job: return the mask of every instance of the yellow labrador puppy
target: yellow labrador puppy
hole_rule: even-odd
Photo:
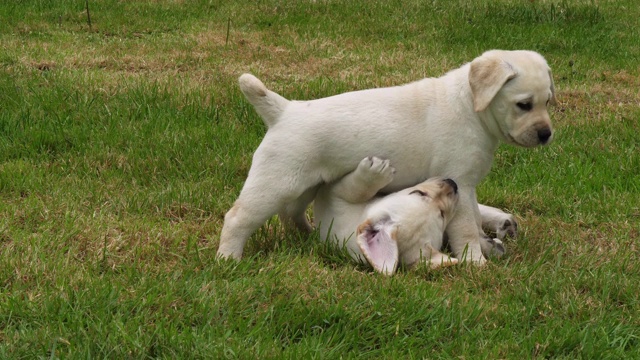
[[[314,202],[314,220],[319,227],[321,238],[347,248],[351,256],[360,261],[366,260],[377,271],[387,275],[393,274],[400,262],[409,267],[421,261],[427,262],[431,268],[456,264],[458,260],[441,253],[445,227],[454,214],[458,198],[457,185],[452,179],[432,178],[417,185],[385,196],[376,196],[377,192],[392,181],[394,169],[390,165],[388,160],[382,160],[376,157],[369,157],[362,160],[354,171],[337,181],[321,187]]]
[[[413,186],[435,176],[456,179],[459,195],[457,210],[446,229],[450,248],[456,258],[485,263],[482,248],[488,245],[482,229],[483,218],[477,202],[475,188],[490,170],[495,150],[501,142],[524,147],[532,147],[549,143],[552,139],[553,131],[547,108],[555,99],[551,70],[542,55],[529,51],[510,51],[492,50],[439,78],[428,78],[401,86],[352,92],[310,101],[290,101],[267,89],[261,81],[249,74],[242,75],[239,80],[241,90],[268,126],[268,131],[254,155],[248,177],[236,202],[226,215],[220,238],[218,257],[241,259],[246,241],[255,230],[274,214],[304,230],[311,229],[304,212],[314,199],[320,186],[335,181],[355,169],[363,158],[373,154],[391,161],[396,170],[394,178],[381,192],[389,193]]]

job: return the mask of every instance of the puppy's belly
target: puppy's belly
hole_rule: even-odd
[[[418,147],[409,146],[403,149],[403,145],[391,143],[378,146],[374,144],[363,146],[362,145],[345,150],[333,149],[326,151],[321,155],[322,159],[320,167],[322,174],[322,178],[327,182],[335,181],[355,169],[363,158],[371,156],[375,156],[384,159],[388,159],[395,170],[394,178],[392,182],[385,188],[385,192],[394,192],[416,184],[427,179],[430,175],[430,159],[426,156],[424,151]],[[348,148],[347,143],[343,146]]]

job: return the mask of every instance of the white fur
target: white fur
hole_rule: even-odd
[[[517,237],[517,222],[514,216],[496,208],[480,204],[479,207],[482,219],[482,228],[496,235],[499,240],[504,239],[507,235],[513,238]]]
[[[254,76],[245,74],[240,77],[240,88],[270,128],[254,155],[252,165],[240,196],[226,216],[221,234],[218,257],[241,258],[245,242],[253,232],[275,213],[304,230],[311,229],[305,217],[305,209],[314,198],[320,185],[334,181],[354,170],[362,158],[372,155],[391,160],[396,170],[395,178],[381,190],[388,193],[412,186],[436,175],[454,179],[460,188],[458,210],[446,229],[452,253],[457,257],[482,263],[486,260],[481,252],[482,222],[474,188],[490,170],[495,150],[501,141],[527,148],[551,142],[552,130],[546,105],[555,101],[551,72],[544,58],[535,52],[494,50],[485,53],[471,62],[438,78],[428,78],[401,86],[352,92],[311,101],[290,101],[269,90]],[[530,105],[530,109],[524,111],[518,104]]]
[[[344,178],[321,187],[314,202],[314,219],[319,227],[321,238],[333,242],[339,246],[345,246],[353,257],[362,261],[367,260],[376,271],[389,275],[393,274],[398,264],[402,263],[406,266],[412,266],[421,260],[426,262],[433,268],[456,264],[458,260],[441,253],[445,227],[453,215],[458,198],[456,185],[453,181],[440,178],[432,178],[415,186],[384,196],[374,196],[378,191],[392,181],[393,170],[388,161],[373,157],[369,157],[362,160],[354,172],[347,174]]]

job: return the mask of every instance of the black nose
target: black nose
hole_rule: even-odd
[[[538,130],[537,134],[539,139],[542,144],[546,144],[552,135],[552,133],[550,129],[548,128],[545,128]]]
[[[458,187],[455,181],[449,178],[443,180],[450,185],[453,189],[454,193],[457,193],[458,189]]]

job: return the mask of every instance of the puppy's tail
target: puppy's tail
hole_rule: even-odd
[[[278,119],[289,103],[290,101],[284,98],[276,93],[269,90],[266,87],[259,79],[252,75],[245,73],[239,77],[239,85],[241,90],[247,99],[255,108],[257,112],[262,118],[266,125],[270,127],[277,123]]]

